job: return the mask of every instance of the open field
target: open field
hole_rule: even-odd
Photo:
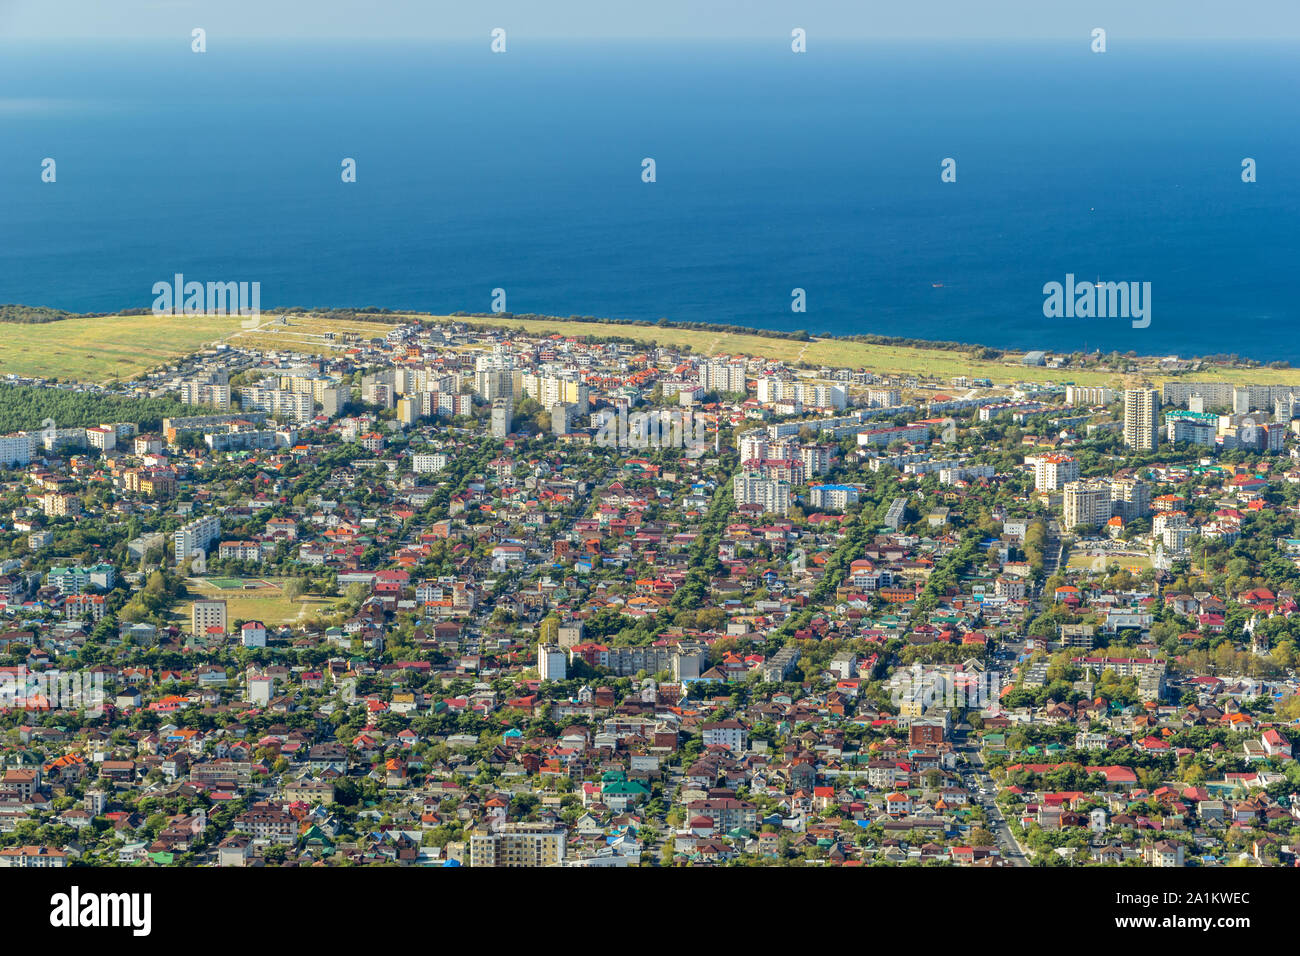
[[[74,318],[39,324],[0,323],[0,373],[102,383],[132,379],[144,371],[222,341],[238,346],[323,353],[349,347],[343,336],[351,332],[365,339],[384,336],[392,325],[295,315],[282,325],[278,315],[264,313],[256,330],[243,330],[240,316],[114,316],[95,318]]]
[[[864,368],[879,372],[893,372],[948,379],[960,375],[976,378],[989,378],[997,382],[1071,382],[1075,384],[1124,386],[1126,377],[1118,373],[1025,366],[1015,361],[974,361],[963,351],[874,344],[823,338],[807,342],[745,334],[610,323],[579,322],[562,319],[521,319],[412,315],[416,319],[454,321],[469,324],[519,328],[534,333],[550,332],[567,336],[616,336],[652,344],[689,345],[694,352],[707,355],[738,354],[819,365]],[[1188,381],[1246,381],[1259,384],[1300,383],[1300,369],[1213,369],[1188,375]],[[1144,377],[1158,383],[1178,377],[1154,372]],[[1143,376],[1130,376],[1133,386]]]
[[[175,316],[134,315],[93,318],[73,318],[39,324],[0,323],[0,373],[57,378],[61,380],[106,383],[116,380],[129,380],[145,370],[211,344],[239,327],[239,316]]]
[[[274,350],[289,350],[315,354],[324,354],[350,347],[354,342],[353,335],[363,341],[376,337],[381,338],[397,323],[353,321],[305,315],[282,316],[267,314],[260,317],[260,325],[253,330],[238,329],[224,339],[234,347]]]
[[[218,578],[208,579],[190,578],[187,583],[190,593],[206,599],[224,599],[227,603],[227,618],[232,627],[235,621],[258,620],[268,625],[276,625],[303,620],[314,615],[329,613],[338,600],[305,594],[291,603],[281,588],[282,581],[278,579],[238,579]],[[183,622],[190,621],[192,601],[188,601],[177,608]],[[234,583],[260,585],[251,589],[242,586],[237,588],[220,586]]]
[[[128,379],[147,369],[221,341],[238,346],[322,354],[349,347],[348,333],[364,340],[382,336],[405,316],[384,316],[385,321],[363,322],[298,314],[283,320],[276,313],[265,313],[256,329],[243,329],[239,316],[118,316],[68,319],[42,324],[4,323],[0,328],[0,372],[104,383]],[[760,356],[793,363],[860,368],[943,379],[962,375],[1004,383],[1012,381],[1123,385],[1136,383],[1139,377],[1106,372],[1024,366],[1015,361],[974,361],[963,351],[872,344],[823,338],[806,342],[737,333],[553,319],[462,317],[413,314],[412,319],[519,328],[534,333],[547,332],[569,336],[616,336],[641,342],[688,346],[696,353]],[[1300,369],[1236,369],[1214,368],[1187,376],[1191,380],[1300,384]],[[1153,371],[1146,377],[1158,383],[1175,377]]]
[[[1099,573],[1104,572],[1112,565],[1117,565],[1122,569],[1137,574],[1152,567],[1150,559],[1147,555],[1100,552],[1093,550],[1072,551],[1068,559],[1067,567],[1072,570],[1083,570]]]

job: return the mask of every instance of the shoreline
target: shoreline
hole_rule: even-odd
[[[673,346],[695,353],[748,355],[805,367],[863,368],[945,383],[961,376],[1030,383],[1091,384],[1188,379],[1250,381],[1262,384],[1300,384],[1300,369],[1239,357],[1236,362],[1224,362],[1221,355],[1190,357],[1109,352],[1044,351],[1044,357],[1068,357],[1065,365],[1025,364],[1023,359],[1029,352],[950,340],[933,340],[872,334],[844,335],[747,327],[732,324],[618,319],[573,315],[567,317],[522,313],[451,312],[446,314],[374,307],[309,309],[263,309],[261,315],[315,323],[394,324],[405,321],[433,324],[461,323],[484,328],[517,329],[530,334],[551,334]],[[0,373],[92,380],[121,379],[156,364],[220,343],[239,346],[241,337],[262,347],[291,349],[295,342],[273,343],[276,328],[241,330],[238,316],[157,316],[141,308],[109,313],[74,313],[42,306],[0,305],[0,325],[9,326],[0,344]],[[155,320],[174,333],[192,321],[204,331],[180,337],[172,348],[150,355],[151,362],[130,362],[118,351],[121,369],[94,360],[112,358],[114,337],[103,333],[99,319]],[[64,367],[65,350],[85,350],[86,368]],[[53,366],[35,371],[47,359]]]

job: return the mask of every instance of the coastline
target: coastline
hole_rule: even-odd
[[[350,330],[415,321],[426,323],[460,323],[490,328],[515,328],[529,333],[610,339],[687,348],[700,355],[732,354],[765,357],[807,367],[858,367],[946,383],[959,376],[1007,381],[1081,384],[1156,383],[1183,378],[1300,385],[1300,369],[1269,366],[1247,360],[1230,363],[1183,357],[1172,367],[1167,356],[1101,353],[1102,359],[1117,359],[1122,368],[1080,365],[1081,357],[1093,362],[1097,354],[1047,352],[1048,356],[1071,355],[1070,363],[1060,367],[1023,364],[1024,353],[969,343],[874,336],[837,336],[701,323],[650,322],[582,316],[563,317],[507,313],[429,313],[377,308],[267,309],[261,314],[269,320],[285,316],[287,324],[247,331],[240,327],[238,316],[155,316],[138,309],[115,313],[55,313],[42,307],[0,306],[44,316],[29,322],[9,317],[0,344],[0,374],[96,381],[124,380],[159,363],[217,344],[332,350],[292,332],[297,324]],[[105,320],[129,321],[132,334],[126,335]]]

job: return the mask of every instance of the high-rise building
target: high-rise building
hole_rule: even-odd
[[[746,391],[745,363],[741,361],[732,361],[710,360],[701,364],[698,369],[700,385],[707,391],[742,393]]]
[[[192,607],[192,633],[197,636],[205,635],[210,627],[218,627],[224,632],[227,628],[227,605],[225,599],[201,600],[195,601]]]
[[[42,508],[45,515],[51,517],[58,517],[81,514],[82,509],[82,503],[80,498],[74,494],[54,492],[46,492],[42,498]]]
[[[540,680],[566,680],[567,662],[564,650],[557,644],[539,643],[538,648],[538,672]]]
[[[397,420],[404,425],[412,425],[419,419],[422,410],[420,401],[418,397],[404,396],[397,401]]]
[[[30,463],[37,453],[37,435],[20,432],[15,434],[0,437],[0,467],[24,466]]]
[[[1160,392],[1154,389],[1126,389],[1124,395],[1124,416],[1123,435],[1125,445],[1138,450],[1155,450],[1158,444]]]
[[[103,451],[111,451],[116,448],[117,436],[116,430],[113,426],[102,425],[95,427],[86,428],[86,439],[88,447],[94,448]]]
[[[832,447],[828,445],[803,445],[798,448],[798,455],[803,464],[805,475],[824,475],[830,470],[832,453]]]
[[[304,370],[280,375],[278,385],[280,390],[304,393],[310,396],[313,402],[320,405],[322,413],[328,417],[336,417],[344,405],[350,400],[351,394],[350,388],[341,386],[336,379],[322,375],[313,370]]]
[[[499,398],[493,401],[490,416],[490,427],[491,437],[498,440],[504,440],[510,433],[513,423],[513,402],[508,398]]]
[[[843,386],[831,383],[808,383],[775,377],[763,377],[758,380],[757,395],[758,401],[764,404],[787,403],[840,410],[845,409],[847,402],[847,392]],[[741,391],[744,389],[727,389],[731,391]],[[740,377],[743,382],[743,365]]]
[[[516,370],[513,374],[513,397],[517,399],[525,396],[535,398],[545,409],[559,403],[564,403],[574,405],[578,414],[585,415],[589,410],[589,389],[586,384],[576,379],[556,375],[536,374]]]
[[[507,369],[483,368],[476,371],[475,376],[475,391],[486,401],[493,401],[498,398],[513,395],[512,371]]]
[[[1105,524],[1112,515],[1111,488],[1108,483],[1091,481],[1075,481],[1067,483],[1064,487],[1064,529],[1069,530],[1081,525],[1090,526],[1100,526]]]
[[[836,484],[810,486],[810,502],[813,507],[843,511],[849,506],[859,501],[859,491],[855,486]]]
[[[735,476],[733,483],[734,498],[737,505],[760,505],[765,512],[783,516],[789,514],[791,485],[788,481],[765,478],[755,472],[743,471]]]
[[[1128,521],[1144,517],[1150,513],[1150,486],[1144,481],[1134,478],[1119,478],[1111,481],[1111,497],[1113,513]]]
[[[209,515],[194,520],[177,529],[173,534],[174,555],[177,565],[185,565],[194,551],[207,551],[212,542],[218,540],[220,533],[220,522],[217,516]]]
[[[1050,453],[1042,455],[1026,457],[1026,463],[1034,467],[1035,491],[1060,491],[1067,483],[1077,480],[1079,476],[1079,464],[1072,456],[1058,453]]]
[[[741,461],[760,460],[770,457],[769,450],[769,441],[767,435],[758,429],[744,434],[738,442]]]
[[[446,467],[450,460],[449,456],[442,452],[412,454],[412,471],[418,474],[425,473],[436,473]]]
[[[180,385],[180,399],[184,404],[205,405],[224,411],[230,408],[231,393],[228,374],[224,369],[204,373],[194,378],[183,381]]]
[[[1212,413],[1197,412],[1171,411],[1166,415],[1166,439],[1172,443],[1181,443],[1188,442],[1213,448],[1216,443],[1216,437],[1218,426],[1218,416]]]
[[[246,387],[239,390],[241,408],[267,413],[281,419],[289,419],[300,422],[308,421],[315,416],[315,404],[311,393],[307,391],[295,391],[273,387],[276,380],[272,378],[266,378],[262,385]]]

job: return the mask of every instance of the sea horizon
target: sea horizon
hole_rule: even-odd
[[[1299,74],[1290,41],[1123,41],[1115,36],[1103,57],[1082,41],[823,40],[812,34],[807,55],[791,55],[788,40],[514,40],[504,56],[491,55],[487,40],[425,43],[227,40],[198,58],[183,44],[3,44],[1,112],[10,130],[0,149],[0,203],[10,227],[0,253],[0,300],[84,312],[148,308],[153,284],[179,271],[200,281],[261,281],[263,302],[318,308],[378,307],[436,313],[487,312],[502,288],[507,312],[649,321],[705,322],[826,335],[876,334],[1025,350],[1090,350],[1300,361],[1300,343],[1286,333],[1300,317],[1287,277],[1299,248],[1300,192],[1285,168],[1300,139],[1287,99]],[[1044,284],[1075,279],[1151,283],[1151,324],[1139,329],[1126,318],[1052,319],[1044,316]],[[42,158],[57,160],[57,183],[41,182]],[[356,159],[357,182],[340,181],[342,159]],[[1244,157],[1258,162],[1258,181],[1241,181]],[[943,159],[956,160],[957,182],[941,182]],[[655,159],[656,182],[641,181],[644,158]],[[804,289],[806,312],[791,312],[793,290]]]

